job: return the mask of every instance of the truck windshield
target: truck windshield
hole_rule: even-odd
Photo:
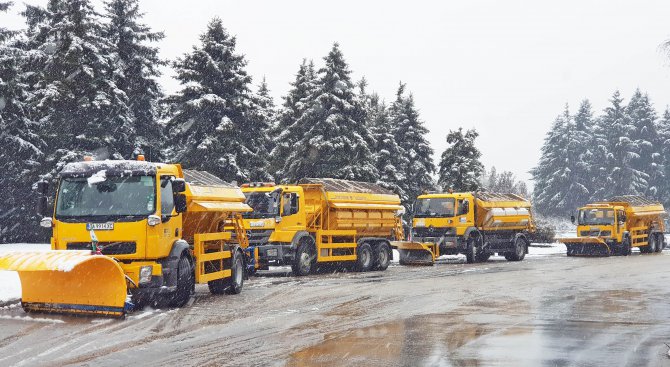
[[[615,217],[613,209],[582,209],[579,213],[579,218],[578,223],[581,225],[613,225]]]
[[[418,199],[415,205],[414,217],[454,217],[454,204],[455,202],[453,198],[426,198],[424,199]]]
[[[253,210],[252,212],[243,213],[243,217],[248,218],[269,218],[279,216],[279,193],[267,192],[249,192],[245,193],[246,199],[246,204],[250,206]]]
[[[155,176],[105,177],[104,172],[87,178],[65,178],[61,179],[57,200],[56,211],[56,218],[84,219],[84,217],[111,217],[105,219],[112,219],[116,217],[141,216],[143,217],[155,213]]]

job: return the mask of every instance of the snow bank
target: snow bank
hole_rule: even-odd
[[[19,278],[17,273],[12,271],[0,271],[0,304],[6,303],[20,299],[21,295],[21,287]],[[0,244],[0,254],[19,251],[46,251],[50,250],[50,244],[35,244],[19,243],[17,244]]]

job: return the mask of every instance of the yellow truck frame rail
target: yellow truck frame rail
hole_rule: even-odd
[[[666,212],[662,204],[641,196],[628,195],[630,196],[618,196],[604,202],[592,203],[578,209],[578,216],[570,218],[577,224],[577,237],[560,238],[556,240],[565,244],[567,256],[603,256],[618,255],[627,256],[631,254],[633,248],[639,248],[641,253],[656,253],[662,251],[666,246],[664,234]]]
[[[179,164],[149,163],[141,158],[137,161],[87,161],[67,164],[61,172],[52,215],[42,220],[41,225],[52,228],[51,251],[32,253],[11,253],[0,256],[0,270],[17,270],[22,284],[22,306],[27,311],[47,311],[80,314],[99,314],[122,317],[131,309],[150,303],[160,307],[171,306],[180,307],[187,303],[194,290],[195,283],[207,283],[212,293],[239,293],[243,283],[245,257],[244,252],[248,243],[240,214],[252,210],[244,202],[245,198],[240,189],[224,182],[207,172],[183,170]],[[40,211],[44,213],[46,185],[40,184]],[[141,212],[115,214],[112,208],[139,208]]]

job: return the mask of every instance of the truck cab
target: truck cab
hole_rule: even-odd
[[[475,225],[474,211],[473,207],[474,197],[473,193],[432,193],[418,196],[413,206],[413,211],[411,237],[413,241],[436,244],[439,248],[439,253],[443,255],[459,254],[458,245],[460,240],[462,242],[466,231]]]
[[[307,230],[307,221],[305,209],[305,197],[303,187],[295,185],[276,185],[272,183],[250,183],[242,185],[242,191],[246,198],[246,202],[254,211],[243,214],[244,227],[247,232],[250,247],[249,251],[256,252],[249,257],[256,259],[256,264],[249,264],[249,270],[266,270],[269,265],[276,266],[291,265],[294,258],[294,252],[291,246],[297,232],[303,232]]]
[[[579,208],[576,220],[578,237],[597,237],[602,239],[606,242],[622,242],[626,228],[626,216],[624,207],[605,204],[592,204]],[[572,216],[573,224],[576,219]]]

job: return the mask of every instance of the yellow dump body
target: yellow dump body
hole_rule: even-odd
[[[8,253],[0,256],[0,270],[17,271],[22,282],[22,303],[25,310],[123,316],[130,307],[126,302],[129,292],[133,297],[152,292],[159,294],[170,289],[169,276],[165,271],[171,271],[174,275],[176,269],[163,269],[169,262],[164,261],[179,241],[184,238],[192,247],[186,247],[194,261],[196,282],[205,282],[231,276],[231,271],[223,267],[223,262],[231,257],[230,247],[231,233],[223,230],[227,224],[238,231],[236,237],[241,246],[246,246],[246,237],[239,217],[234,214],[252,210],[244,202],[244,196],[239,188],[226,184],[206,172],[182,170],[179,164],[167,164],[138,161],[91,161],[68,164],[62,171],[53,216],[44,220],[52,224],[53,234],[51,239],[52,251],[32,253]],[[171,199],[179,195],[186,195],[187,212],[177,213]],[[186,183],[184,193],[175,192],[170,188],[175,179],[184,179]],[[126,213],[122,215],[104,214],[113,211],[139,207],[143,213]],[[89,214],[77,216],[74,208],[83,213],[83,197],[87,197]],[[106,196],[119,191],[119,195],[112,201]],[[220,266],[206,267],[214,262]],[[97,244],[97,255],[92,249]],[[138,200],[146,202],[136,206]]]
[[[568,256],[608,256],[612,254],[628,255],[631,247],[639,247],[641,252],[658,252],[665,246],[663,233],[665,229],[664,218],[667,214],[662,204],[639,196],[617,196],[608,201],[589,204],[579,209],[578,214],[577,237],[556,239],[566,245]]]
[[[374,236],[387,237],[393,232],[398,228],[397,214],[402,208],[399,197],[389,192],[360,192],[365,190],[365,183],[355,183],[356,187],[351,187],[341,184],[342,180],[332,180],[322,179],[320,183],[311,183],[301,184],[305,194],[307,223],[311,224],[309,229],[313,231],[320,230],[355,230],[358,236]],[[311,182],[318,182],[312,178]]]
[[[512,194],[480,193],[475,196],[475,226],[480,229],[486,231],[511,230],[534,230],[534,223],[531,216],[531,203],[518,195]]]

